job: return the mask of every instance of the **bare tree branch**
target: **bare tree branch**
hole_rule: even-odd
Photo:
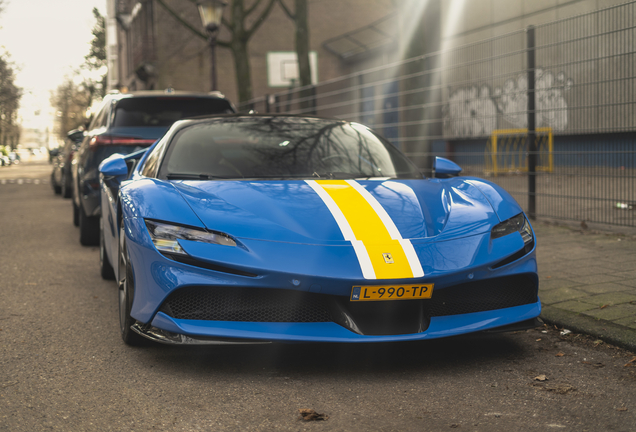
[[[278,1],[286,15],[292,20],[296,20],[295,14],[293,14],[289,8],[286,5],[283,0],[278,0]]]
[[[270,0],[270,2],[265,9],[260,15],[252,27],[252,28],[247,30],[246,33],[250,38],[264,21],[267,16],[268,16],[274,5],[276,1],[277,0]]]
[[[251,7],[247,8],[245,11],[244,16],[246,17],[252,13],[258,6],[262,1],[263,0],[256,0]]]

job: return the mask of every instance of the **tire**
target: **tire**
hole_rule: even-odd
[[[99,241],[100,251],[100,273],[102,278],[106,280],[114,280],[115,278],[114,270],[110,262],[105,249],[104,237],[103,226],[103,220],[100,216],[100,236]]]
[[[60,192],[64,199],[65,198],[71,198],[72,194],[72,188],[67,184],[69,183],[65,176],[63,174],[62,179],[62,183],[60,187]]]
[[[53,190],[56,195],[59,195],[62,191],[61,186],[56,183],[55,180],[53,173],[51,176],[51,183]]]
[[[79,209],[73,200],[72,204],[73,210],[73,225],[77,227],[79,226]]]
[[[81,204],[79,208],[79,213],[80,243],[85,246],[94,246],[99,245],[99,218],[95,217],[91,217],[87,216]]]
[[[146,339],[130,328],[135,322],[130,314],[134,297],[134,275],[127,250],[124,230],[122,220],[120,229],[118,261],[119,269],[118,294],[119,304],[119,315],[120,333],[123,341],[130,346],[141,346],[146,344]]]

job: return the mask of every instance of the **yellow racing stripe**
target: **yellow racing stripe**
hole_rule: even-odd
[[[361,242],[368,258],[356,250],[365,278],[370,279],[398,279],[420,277],[424,276],[421,265],[409,241],[402,239],[395,225],[386,212],[373,196],[354,180],[318,180],[307,182],[323,199],[338,223],[345,238],[355,244]],[[365,265],[370,261],[373,270],[365,272]],[[333,208],[334,203],[337,209]]]

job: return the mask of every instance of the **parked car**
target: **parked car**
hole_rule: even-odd
[[[68,133],[63,145],[56,152],[52,160],[53,168],[51,176],[51,184],[55,194],[60,194],[65,198],[70,198],[72,194],[72,175],[71,168],[74,155],[84,138],[84,131],[75,129]]]
[[[16,165],[20,163],[21,161],[20,155],[18,153],[14,152],[10,152],[8,156],[11,165]]]
[[[62,146],[59,147],[48,149],[49,157],[49,163],[51,163],[52,164],[54,160],[59,154],[62,148]]]
[[[221,113],[230,113],[235,111],[231,103],[218,92],[207,94],[196,93],[148,91],[124,94],[120,93],[107,95],[89,125],[84,139],[74,157],[72,164],[72,187],[73,223],[80,228],[80,242],[84,245],[96,245],[99,241],[100,194],[99,189],[98,164],[113,153],[127,154],[150,145],[163,135],[173,122],[182,118]]]
[[[540,308],[534,232],[517,202],[498,185],[473,177],[456,177],[462,169],[450,160],[438,158],[435,163],[436,178],[424,178],[416,166],[387,141],[363,125],[337,120],[289,116],[234,115],[178,121],[151,149],[127,156],[114,154],[100,165],[103,209],[100,252],[102,276],[118,279],[121,338],[128,344],[136,344],[145,338],[165,343],[188,344],[279,341],[296,342],[376,342],[424,340],[492,329],[507,330],[535,327]]]

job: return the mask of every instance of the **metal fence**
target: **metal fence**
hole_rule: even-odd
[[[447,47],[441,51],[344,76],[309,87],[290,89],[285,92],[256,99],[243,106],[260,112],[322,115],[365,123],[384,135],[428,173],[434,155],[452,159],[464,168],[464,174],[487,178],[507,188],[531,216],[538,217],[636,227],[636,0],[624,4],[526,29],[468,45]]]

